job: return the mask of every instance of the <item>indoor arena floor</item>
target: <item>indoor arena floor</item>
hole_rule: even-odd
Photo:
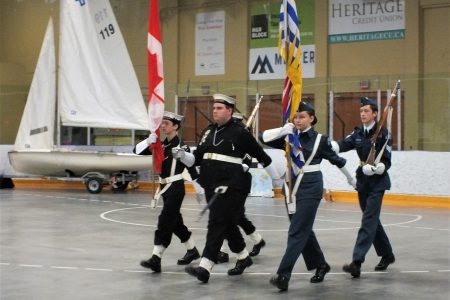
[[[196,299],[365,299],[450,299],[450,213],[447,208],[383,206],[382,221],[393,246],[397,261],[384,272],[372,271],[379,260],[372,247],[363,265],[361,279],[352,279],[350,275],[342,272],[342,264],[349,262],[361,217],[359,207],[351,203],[321,203],[315,223],[315,231],[331,269],[324,282],[317,284],[308,282],[313,273],[306,270],[302,257],[298,260],[287,292],[280,292],[269,284],[269,278],[275,273],[286,245],[288,221],[282,200],[267,198],[249,198],[246,205],[248,218],[252,220],[267,243],[258,256],[254,258],[254,264],[240,276],[227,276],[226,271],[234,266],[235,257],[228,263],[215,266],[208,284],[203,284],[184,272],[184,267],[176,264],[177,259],[184,255],[186,249],[175,236],[162,259],[162,273],[156,274],[139,266],[139,261],[151,257],[155,226],[161,208],[149,209],[149,192],[131,192],[115,194],[108,190],[96,195],[82,191],[32,190],[0,190],[0,299]],[[207,215],[197,222],[200,210],[205,206],[197,203],[193,194],[188,194],[181,209],[185,222],[191,229],[200,251],[205,243]],[[247,249],[252,249],[249,240]]]

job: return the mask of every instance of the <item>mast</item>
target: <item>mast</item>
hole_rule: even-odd
[[[59,15],[59,27],[58,40],[59,38],[58,47],[58,62],[56,66],[56,71],[58,80],[56,82],[56,87],[57,91],[56,102],[56,147],[59,148],[61,147],[61,125],[60,110],[61,104],[60,106],[61,92],[59,87],[60,87],[59,83],[62,75],[61,72],[60,66],[61,62],[61,58],[62,40],[61,36],[62,28],[61,30],[62,25],[63,9],[63,5],[64,0],[60,0]]]

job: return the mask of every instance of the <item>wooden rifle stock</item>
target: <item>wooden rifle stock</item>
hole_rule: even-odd
[[[249,128],[251,127],[254,121],[255,116],[259,109],[260,104],[263,98],[263,96],[260,96],[260,97],[257,101],[253,110],[251,114],[247,120],[246,127]]]
[[[382,115],[378,124],[376,131],[372,137],[371,140],[371,148],[368,156],[365,164],[374,165],[375,158],[376,154],[376,142],[383,126],[386,121],[390,107],[392,107],[395,99],[397,97],[398,91],[400,87],[400,80],[398,80],[393,90],[389,100],[383,111]]]

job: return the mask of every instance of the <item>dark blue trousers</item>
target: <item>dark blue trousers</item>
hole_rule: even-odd
[[[365,257],[371,246],[373,244],[378,256],[392,255],[392,248],[389,240],[379,219],[380,215],[384,191],[358,191],[359,203],[363,214],[360,228],[358,232],[356,243],[353,252],[353,260],[362,263],[365,261]]]
[[[322,185],[318,182],[306,188],[302,188],[302,183],[296,196],[296,211],[291,217],[291,222],[288,233],[287,247],[279,266],[277,274],[285,276],[290,279],[293,268],[300,255],[303,254],[307,269],[312,270],[326,263],[323,253],[312,229],[317,211],[322,197]]]

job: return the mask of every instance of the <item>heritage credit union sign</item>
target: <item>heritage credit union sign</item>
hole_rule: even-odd
[[[405,0],[329,0],[329,34],[328,39],[329,43],[338,43],[359,42],[379,40],[398,39],[403,39],[405,36]]]

